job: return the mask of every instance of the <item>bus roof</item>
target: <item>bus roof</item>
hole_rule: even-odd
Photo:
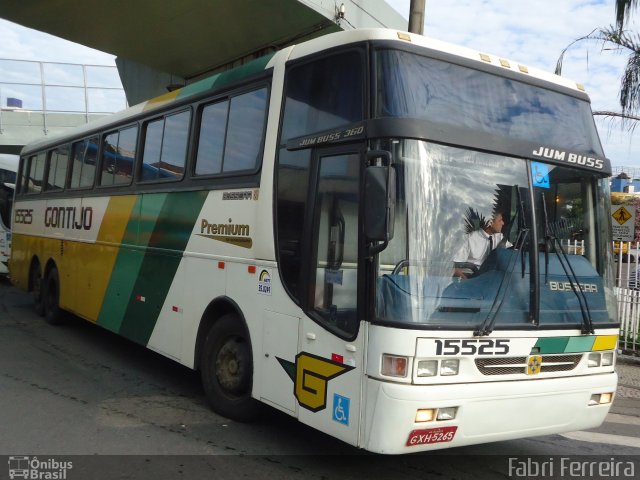
[[[361,29],[328,34],[288,48],[282,51],[267,55],[230,70],[213,75],[176,90],[79,127],[71,129],[62,134],[35,141],[23,148],[22,155],[64,142],[67,139],[90,134],[110,125],[120,124],[142,113],[162,108],[210,90],[218,89],[254,75],[274,66],[278,62],[283,62],[300,58],[337,47],[371,40],[390,41],[414,45],[450,55],[452,60],[456,57],[486,65],[494,65],[497,74],[506,69],[526,81],[527,77],[548,82],[550,88],[554,86],[573,91],[575,95],[587,98],[582,85],[549,72],[523,65],[508,59],[415,34],[388,29]]]

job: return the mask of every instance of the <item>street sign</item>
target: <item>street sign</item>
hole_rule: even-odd
[[[635,238],[635,207],[624,205],[613,205],[611,208],[611,216],[613,239],[623,241],[633,241]]]

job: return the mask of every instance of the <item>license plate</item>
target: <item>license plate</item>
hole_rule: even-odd
[[[425,429],[411,431],[407,441],[406,446],[412,446],[437,443],[448,442],[452,441],[458,428],[457,426],[447,426],[449,427],[444,427]]]

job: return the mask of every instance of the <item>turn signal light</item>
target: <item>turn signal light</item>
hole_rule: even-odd
[[[382,367],[381,371],[382,375],[394,377],[399,377],[403,378],[407,376],[408,361],[407,357],[384,354],[382,356]]]

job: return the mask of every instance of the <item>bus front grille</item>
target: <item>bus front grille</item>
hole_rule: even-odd
[[[527,363],[528,357],[507,357],[505,358],[479,358],[475,359],[476,368],[484,375],[504,375],[527,374]],[[569,371],[574,370],[582,358],[582,354],[577,354],[573,355],[543,355],[540,373],[545,373]]]

